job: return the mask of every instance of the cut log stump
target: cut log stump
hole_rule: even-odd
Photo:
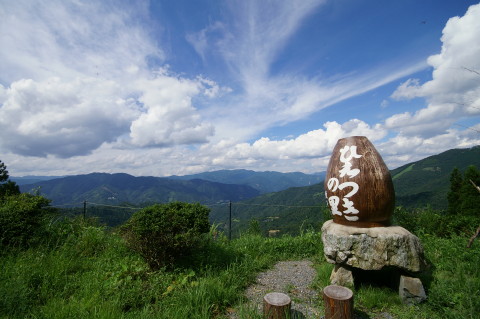
[[[353,292],[348,288],[341,286],[334,285],[330,285],[323,289],[323,296],[325,307],[325,319],[353,319]]]
[[[273,292],[265,295],[263,301],[263,310],[264,318],[271,319],[281,319],[290,318],[291,304],[291,300],[289,296],[283,293]]]

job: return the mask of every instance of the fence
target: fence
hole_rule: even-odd
[[[210,208],[210,222],[216,225],[218,230],[228,235],[229,238],[235,237],[239,237],[242,233],[252,231],[252,226],[258,225],[259,231],[266,236],[277,236],[285,234],[296,235],[309,229],[313,229],[318,230],[329,214],[325,205],[302,205],[260,204],[239,202],[224,201],[213,203],[199,203]],[[118,205],[110,205],[86,201],[82,202],[51,206],[58,208],[63,215],[70,216],[83,216],[83,218],[97,218],[100,223],[110,227],[119,226],[125,222],[137,211],[146,206]]]

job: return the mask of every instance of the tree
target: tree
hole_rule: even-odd
[[[475,166],[471,165],[465,171],[462,185],[461,189],[460,198],[461,205],[460,206],[460,213],[467,215],[474,215],[480,213],[480,197],[476,188],[472,186],[471,181],[476,185],[480,185],[480,172]]]
[[[40,196],[36,196],[26,193],[15,195],[7,195],[3,197],[0,203],[0,248],[13,247],[25,247],[34,242],[39,241],[45,228],[43,226],[47,217],[54,212],[45,208],[49,205],[49,200]]]
[[[461,205],[460,196],[462,186],[463,182],[463,178],[461,173],[456,166],[452,172],[450,178],[450,190],[447,195],[448,203],[448,212],[451,214],[458,214]]]
[[[0,159],[0,198],[1,198],[7,195],[11,195],[20,194],[20,190],[17,184],[9,179],[8,171],[6,166]]]
[[[2,184],[8,181],[9,179],[9,177],[7,169],[5,164],[0,160],[0,183]]]
[[[257,219],[251,219],[249,222],[249,226],[247,230],[247,233],[251,235],[262,235],[262,231],[259,223]]]

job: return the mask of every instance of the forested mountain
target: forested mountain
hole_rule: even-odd
[[[21,177],[11,177],[10,179],[13,181],[18,185],[26,185],[49,180],[54,179],[65,177],[66,176],[25,176]]]
[[[323,221],[323,215],[325,211],[325,200],[322,182],[311,186],[299,187],[290,188],[279,192],[264,194],[248,200],[232,203],[232,228],[235,235],[247,229],[249,222],[253,219],[257,220],[263,232],[272,231],[280,231],[279,234],[298,234],[301,229],[313,228],[317,229],[319,224]],[[223,230],[228,231],[229,215],[229,209],[228,205],[212,205],[210,217],[212,222],[218,223]]]
[[[407,207],[424,207],[428,205],[437,209],[447,209],[447,196],[450,186],[450,176],[452,171],[456,166],[462,174],[470,164],[480,168],[480,146],[467,149],[455,149],[449,150],[437,155],[431,156],[416,162],[407,164],[391,171],[395,189],[397,206],[401,205]]]
[[[211,203],[226,200],[239,201],[257,196],[259,192],[251,187],[243,185],[224,184],[196,179],[192,180],[174,180],[166,178],[152,177],[136,177],[126,174],[91,173],[93,174],[70,176],[21,186],[21,191],[25,192],[38,189],[42,195],[52,200],[52,205],[63,205],[67,204],[78,205],[85,200],[96,203],[117,205],[122,203],[139,204],[177,201]]]
[[[312,225],[318,227],[323,220],[324,209],[326,205],[324,194],[323,182],[318,184],[306,187],[291,188],[280,192],[265,194],[232,205],[232,214],[233,218],[232,227],[235,232],[247,229],[249,221],[253,219],[258,220],[263,231],[274,230],[280,230],[280,233],[298,233],[302,224],[304,228]],[[463,173],[468,166],[473,165],[480,168],[480,146],[467,149],[453,149],[403,166],[391,171],[396,195],[396,206],[413,207],[423,208],[427,206],[438,209],[447,210],[447,194],[450,188],[450,175],[455,166]],[[211,219],[224,226],[228,218],[228,213],[226,207],[212,207]],[[297,206],[317,206],[315,208]]]
[[[239,169],[237,170],[221,170],[190,175],[180,176],[170,176],[171,179],[179,179],[184,180],[199,179],[228,184],[234,184],[247,185],[258,190],[263,194],[266,193],[275,192],[287,189],[291,187],[296,187],[312,185],[323,181],[325,176],[325,172],[314,174],[305,174],[300,172],[284,173],[276,172],[272,171],[258,172],[250,170]]]
[[[301,173],[259,172],[244,170],[222,170],[218,171],[182,176],[172,176],[167,178],[151,177],[136,177],[126,174],[107,174],[99,173],[55,178],[39,176],[13,177],[12,179],[20,185],[23,192],[39,188],[42,194],[53,200],[54,204],[60,205],[72,203],[79,203],[86,200],[103,204],[117,204],[125,202],[136,204],[151,202],[168,202],[174,200],[208,203],[224,200],[236,201],[251,198],[261,193],[272,192],[286,189],[291,187],[311,185],[323,181],[324,173],[310,175]]]
[[[210,206],[212,210],[210,217],[212,222],[220,223],[222,228],[227,225],[229,214],[228,201],[232,201],[232,223],[234,232],[247,228],[250,220],[254,219],[258,220],[263,230],[279,230],[283,233],[298,233],[302,224],[304,228],[318,225],[323,219],[322,207],[326,205],[324,197],[323,182],[324,174],[310,175],[299,173],[258,172],[245,170],[220,171],[168,178],[148,177],[136,177],[126,174],[111,174],[97,173],[60,178],[21,186],[23,192],[38,188],[40,193],[53,201],[52,205],[74,204],[78,206],[85,200],[95,203],[117,205],[124,203],[141,204],[176,201],[197,202]],[[468,149],[458,149],[450,150],[398,168],[391,171],[396,194],[396,205],[407,207],[424,207],[428,205],[437,209],[447,209],[447,194],[450,187],[450,174],[455,166],[463,173],[470,164],[480,168],[480,146]],[[286,190],[261,194],[268,189],[281,189],[296,183],[313,184],[309,186],[287,188]]]

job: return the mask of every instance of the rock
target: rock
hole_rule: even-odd
[[[405,229],[399,226],[380,227],[368,228],[362,228],[340,225],[330,220],[325,222],[322,228],[322,239],[324,246],[324,254],[328,262],[337,265],[354,267],[366,270],[379,270],[386,266],[394,266],[411,273],[415,273],[423,271],[426,265],[423,248],[418,238]]]
[[[419,278],[410,277],[406,276],[400,276],[399,294],[401,299],[403,303],[408,304],[417,304],[427,299],[427,297],[423,286]]]
[[[337,285],[347,287],[353,287],[354,285],[354,280],[353,275],[351,270],[347,268],[342,266],[336,265],[332,272],[330,277],[330,281],[331,285]]]

